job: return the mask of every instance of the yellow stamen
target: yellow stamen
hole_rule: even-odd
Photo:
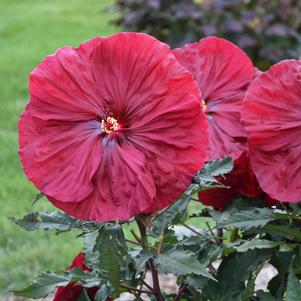
[[[204,100],[202,100],[202,106],[204,113],[206,111],[207,107],[207,106]]]

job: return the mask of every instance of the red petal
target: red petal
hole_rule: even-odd
[[[233,189],[219,188],[214,188],[210,189],[207,189],[199,192],[198,195],[199,199],[201,203],[208,206],[212,206],[215,210],[221,210],[225,209],[226,206],[230,204],[236,195],[236,191],[232,190]]]
[[[262,191],[259,186],[257,179],[251,167],[249,157],[245,151],[234,163],[234,167],[231,173],[227,175],[224,184],[230,186],[238,192],[246,196],[251,197],[256,197],[262,195]]]
[[[91,72],[91,59],[96,47],[103,39],[97,37],[83,44],[78,48],[73,48],[69,46],[60,49],[53,55],[49,56],[36,68],[31,72],[29,85],[30,89],[32,115],[44,120],[67,120],[71,121],[84,120],[89,120],[99,115],[102,103],[95,86],[95,81]]]
[[[71,264],[67,269],[68,270],[72,269],[72,268],[76,267],[84,271],[89,271],[90,269],[84,264],[85,262],[85,254],[83,253],[79,253],[75,258]]]
[[[54,199],[50,198],[54,205],[60,208],[69,214],[82,219],[89,220],[95,220],[104,222],[116,219],[126,220],[135,215],[146,211],[153,202],[156,191],[155,185],[152,176],[146,167],[146,159],[143,153],[130,146],[123,146],[108,144],[104,145],[104,154],[102,162],[98,171],[94,179],[95,189],[93,193],[86,199],[78,203],[62,203]]]
[[[248,132],[251,163],[258,180],[263,190],[269,194],[271,198],[283,201],[292,202],[297,202],[301,201],[301,165],[300,161],[301,149],[300,137],[301,133],[301,121],[300,117],[301,111],[301,61],[292,60],[284,61],[272,66],[270,70],[264,73],[257,78],[250,87],[246,96],[242,115],[242,119]]]
[[[247,88],[255,75],[255,71],[251,61],[244,52],[232,43],[220,38],[212,37],[201,39],[198,43],[189,44],[180,49],[174,50],[174,53],[181,64],[182,64],[193,74],[201,89],[202,95],[207,106],[206,112],[209,124],[209,155],[208,160],[212,160],[230,155],[233,159],[237,159],[246,148],[245,144],[246,140],[246,134],[243,127],[240,122],[240,112],[243,99]]]
[[[99,123],[92,121],[79,123],[52,121],[45,122],[37,118],[31,116],[30,106],[28,106],[22,114],[19,123],[19,153],[25,174],[36,186],[41,191],[47,195],[61,200],[62,201],[75,202],[83,200],[93,191],[94,187],[91,180],[99,165],[101,157],[101,146],[99,137],[96,135],[100,133]]]

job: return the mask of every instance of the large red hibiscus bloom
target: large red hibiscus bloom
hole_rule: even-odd
[[[195,172],[201,168],[207,156],[208,139],[207,122],[200,105],[200,91],[191,74],[178,63],[168,46],[145,34],[129,33],[120,33],[107,38],[96,38],[83,44],[79,48],[65,47],[45,59],[30,75],[30,101],[19,121],[19,152],[25,174],[57,207],[78,218],[104,222],[109,220],[126,219],[140,213],[146,213],[161,209],[169,204],[182,194],[189,184]]]
[[[185,45],[182,49],[175,49],[174,53],[181,64],[187,68],[194,76],[201,90],[202,96],[204,100],[209,124],[209,153],[208,160],[213,160],[227,156],[231,156],[235,161],[246,149],[246,133],[240,121],[241,117],[241,108],[243,99],[246,91],[250,83],[256,75],[256,71],[247,55],[240,49],[229,41],[219,38],[213,37],[209,37],[200,40],[199,42]]]
[[[248,134],[248,140],[250,152],[251,163],[260,185],[265,192],[275,199],[288,202],[301,202],[301,163],[300,163],[301,151],[301,61],[293,60],[288,60],[279,63],[273,66],[266,72],[260,75],[251,85],[246,95],[241,116]]]

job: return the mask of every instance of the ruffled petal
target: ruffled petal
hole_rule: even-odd
[[[95,121],[81,122],[76,123],[72,122],[50,121],[45,122],[31,115],[31,106],[29,105],[22,114],[19,123],[19,154],[25,174],[36,186],[41,191],[45,194],[63,201],[72,202],[80,201],[87,197],[93,190],[92,178],[98,168],[101,158],[101,145],[99,136],[100,130],[99,122]]]
[[[301,143],[300,141],[301,129],[301,61],[293,60],[287,60],[272,66],[270,70],[264,73],[257,78],[250,87],[245,98],[242,114],[242,120],[248,133],[251,163],[260,185],[265,192],[273,199],[290,202],[301,202],[301,165],[300,161],[301,151]]]
[[[54,205],[60,208],[69,214],[82,219],[89,220],[94,220],[104,222],[117,219],[124,220],[128,219],[133,216],[140,213],[147,212],[150,205],[154,200],[156,189],[153,177],[146,167],[146,159],[143,153],[130,146],[121,146],[111,141],[104,141],[104,156],[98,171],[93,180],[95,189],[91,195],[81,202],[75,203],[63,203],[54,199],[50,198]]]
[[[29,85],[31,101],[31,110],[33,116],[45,120],[63,120],[76,121],[89,120],[94,118],[100,114],[102,107],[102,101],[98,94],[93,76],[91,70],[91,62],[96,47],[105,39],[98,37],[83,44],[78,48],[67,46],[56,51],[56,53],[45,58],[43,62],[31,72]]]
[[[120,33],[108,38],[99,45],[94,58],[93,73],[99,93],[106,102],[108,108],[114,113],[116,117],[123,119],[125,115],[129,126],[146,118],[149,111],[157,111],[162,114],[161,110],[170,104],[166,97],[173,94],[175,89],[181,89],[183,85],[186,85],[185,90],[181,94],[187,93],[187,84],[192,82],[191,76],[175,59],[169,47],[165,44],[160,42],[154,38],[145,34],[135,33]],[[192,84],[189,93],[196,94],[198,99],[200,98],[200,93],[196,86]]]
[[[248,86],[255,76],[255,70],[250,60],[244,52],[232,43],[223,39],[214,37],[209,37],[201,40],[197,43],[189,44],[180,49],[175,49],[174,53],[180,63],[188,69],[194,76],[200,87],[202,95],[206,104],[206,112],[209,124],[209,152],[208,161],[227,156],[237,159],[246,149],[246,134],[244,129],[240,122],[240,115],[241,107],[244,95]]]

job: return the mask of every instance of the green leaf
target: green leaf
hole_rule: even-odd
[[[267,260],[270,256],[269,251],[265,250],[259,250],[255,249],[244,253],[238,253],[232,254],[224,258],[218,270],[217,277],[218,282],[209,281],[207,286],[204,288],[203,292],[204,296],[210,300],[219,301],[238,300],[241,295],[246,289],[246,281],[251,281],[252,277],[257,271],[261,264]]]
[[[82,290],[82,292],[78,298],[77,301],[91,301],[89,297],[85,288]]]
[[[240,297],[240,301],[248,301],[252,300],[251,297],[253,296],[255,289],[255,276],[254,278],[249,280],[247,284],[246,289],[242,292]]]
[[[159,254],[154,260],[154,263],[161,268],[163,272],[167,273],[171,273],[178,276],[192,274],[201,275],[210,279],[215,280],[213,276],[205,269],[197,259],[195,254],[193,252],[186,250],[178,250],[180,249],[174,250],[174,249],[170,251],[163,254]]]
[[[31,231],[39,229],[47,230],[51,230],[66,231],[75,226],[78,222],[78,220],[60,211],[54,212],[33,212],[26,215],[21,219],[17,219],[11,216],[10,220],[24,229],[28,231]]]
[[[137,256],[132,256],[133,259],[135,263],[136,270],[136,274],[138,274],[144,271],[146,266],[147,261],[151,258],[153,258],[154,254],[149,250],[147,249],[143,249],[143,250],[136,255]]]
[[[245,252],[249,250],[258,249],[267,249],[274,248],[282,244],[280,243],[282,242],[277,242],[261,239],[254,239],[243,243],[238,246],[237,245],[233,245],[234,248],[239,252]]]
[[[267,223],[273,220],[274,218],[272,211],[268,208],[253,208],[255,209],[246,210],[237,212],[227,216],[226,217],[219,225],[219,226],[224,227],[236,227],[245,230],[256,228],[264,227]]]
[[[93,233],[88,233],[83,236],[84,244],[83,250],[85,254],[85,260],[86,264],[94,270],[97,268],[99,254],[94,252],[97,236],[97,232],[91,232]]]
[[[232,157],[226,157],[221,159],[220,159],[207,163],[203,169],[197,174],[197,176],[201,181],[206,182],[216,182],[216,181],[215,177],[227,174],[232,171],[233,167],[233,162],[231,158]]]
[[[301,295],[301,285],[299,281],[296,277],[292,269],[291,270],[288,277],[286,293],[286,301],[300,301]]]
[[[281,301],[278,299],[277,299],[270,294],[271,293],[261,291],[257,291],[256,293],[259,300],[260,301],[279,301],[277,300]]]
[[[65,213],[60,211],[54,212],[32,212],[26,215],[21,219],[17,219],[13,217],[9,217],[10,220],[24,229],[28,231],[39,230],[39,229],[46,230],[56,230],[57,233],[69,231],[73,229],[77,229],[89,231],[94,231],[100,228],[103,225],[100,223],[89,221],[82,221],[75,218]]]
[[[280,235],[282,235],[286,237],[298,239],[296,240],[301,241],[301,232],[298,230],[296,230],[289,226],[278,225],[272,224],[268,224],[264,229],[277,234]]]
[[[44,197],[44,194],[42,192],[38,192],[40,193],[37,193],[33,201],[31,206],[34,206],[40,199]]]
[[[31,285],[24,289],[18,290],[14,290],[12,291],[15,295],[20,296],[36,299],[45,297],[50,293],[54,291],[56,287],[61,286],[66,286],[71,280],[71,276],[67,273],[63,274],[65,275],[60,275],[50,272],[45,272],[37,277],[33,282]]]
[[[115,289],[119,287],[121,276],[121,268],[122,260],[124,256],[125,252],[125,240],[123,234],[122,229],[120,225],[111,225],[107,224],[102,227],[99,231],[95,246],[94,251],[98,252],[99,256],[99,268],[106,272],[108,280]]]
[[[273,277],[269,282],[268,285],[268,289],[271,294],[281,300],[283,300],[283,296],[285,292],[287,283],[287,276],[289,272],[290,265],[293,254],[289,252],[285,252],[275,251],[277,252],[273,252],[273,254],[269,262],[273,267],[277,269],[278,274]]]
[[[201,292],[203,288],[207,285],[208,281],[208,278],[202,277],[201,277],[198,275],[191,275],[185,279],[185,283],[197,291]]]
[[[106,286],[102,286],[97,292],[94,298],[95,301],[106,301],[108,296],[109,296],[109,290]]]

